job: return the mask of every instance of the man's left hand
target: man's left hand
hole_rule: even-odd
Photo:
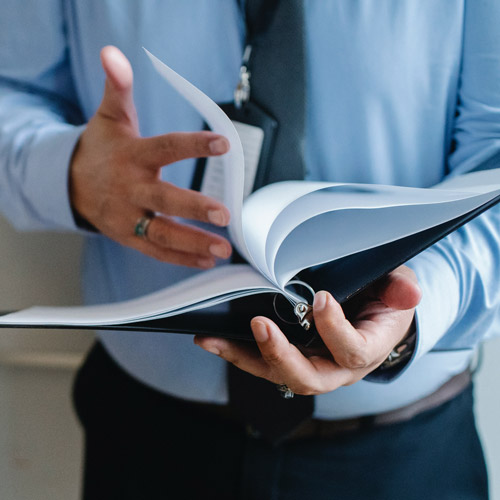
[[[384,279],[363,293],[352,316],[347,319],[341,306],[328,292],[322,291],[316,293],[313,308],[315,325],[324,343],[322,348],[303,348],[292,345],[285,335],[273,321],[261,316],[253,318],[251,326],[258,348],[220,338],[195,336],[195,343],[206,350],[219,356],[243,370],[277,384],[285,384],[295,393],[305,395],[323,394],[358,381],[377,368],[387,357],[392,350],[407,334],[414,320],[415,308],[422,297],[415,274],[407,266],[401,266]]]

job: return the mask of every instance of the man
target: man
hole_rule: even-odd
[[[468,367],[478,342],[496,333],[500,296],[496,280],[500,266],[500,214],[495,208],[409,262],[366,296],[349,322],[329,293],[319,291],[314,300],[314,319],[328,351],[311,355],[291,346],[277,326],[263,316],[251,322],[259,352],[219,339],[196,339],[196,344],[221,357],[209,355],[185,336],[116,332],[99,334],[100,343],[80,373],[76,386],[77,409],[86,429],[86,498],[403,498],[487,498],[484,463],[474,427],[470,386],[450,393],[442,388]],[[87,237],[83,278],[86,303],[110,302],[135,297],[178,281],[230,257],[231,247],[224,229],[230,215],[220,203],[190,190],[195,158],[226,153],[228,145],[224,138],[202,130],[201,118],[153,73],[141,47],[146,47],[218,102],[230,102],[238,78],[246,31],[241,1],[139,2],[28,0],[22,11],[14,0],[7,0],[0,6],[0,162],[1,209],[16,227],[26,230],[52,229],[82,231]],[[305,0],[304,25],[307,70],[305,156],[309,179],[429,186],[448,175],[468,171],[500,149],[500,39],[498,32],[500,8],[494,0],[389,0],[385,1]],[[315,394],[314,419],[321,431],[291,436],[276,446],[250,433],[227,410],[226,360],[255,375],[286,386],[297,394]],[[374,371],[415,326],[417,335],[411,362],[387,383]],[[153,212],[146,238],[133,232]],[[403,419],[400,408],[408,408],[415,417]]]

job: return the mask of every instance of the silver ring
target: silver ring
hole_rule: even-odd
[[[135,235],[142,238],[146,238],[147,236],[147,231],[150,224],[154,217],[154,214],[150,214],[146,215],[138,219],[135,225],[134,232]]]
[[[280,390],[281,396],[285,399],[290,399],[294,397],[294,392],[285,384],[277,384],[276,387],[279,392]]]

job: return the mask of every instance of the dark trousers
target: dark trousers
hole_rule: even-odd
[[[330,439],[307,438],[273,446],[247,435],[241,425],[204,410],[203,405],[192,404],[169,397],[145,386],[126,374],[114,363],[98,343],[77,376],[75,383],[75,406],[85,430],[84,500],[200,499],[361,500],[474,500],[488,498],[486,468],[473,417],[472,386],[441,407],[423,413],[408,422],[342,434]]]

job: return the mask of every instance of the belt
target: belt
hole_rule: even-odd
[[[331,438],[342,434],[405,422],[424,412],[435,408],[451,400],[462,392],[470,385],[472,378],[471,370],[467,369],[453,377],[429,395],[401,408],[377,414],[338,420],[309,419],[298,427],[294,432],[287,437],[285,441],[291,441],[310,438]],[[214,414],[229,420],[242,422],[235,417],[230,407],[212,404],[192,403],[192,405],[210,414]],[[249,436],[258,437],[251,426],[245,426],[246,431]]]
[[[472,378],[471,371],[468,369],[453,377],[429,395],[401,408],[377,414],[341,420],[324,420],[314,419],[304,422],[297,430],[293,432],[289,439],[291,440],[315,437],[320,438],[326,438],[345,433],[400,423],[408,421],[420,414],[424,412],[435,408],[451,400],[462,392],[470,385]]]

